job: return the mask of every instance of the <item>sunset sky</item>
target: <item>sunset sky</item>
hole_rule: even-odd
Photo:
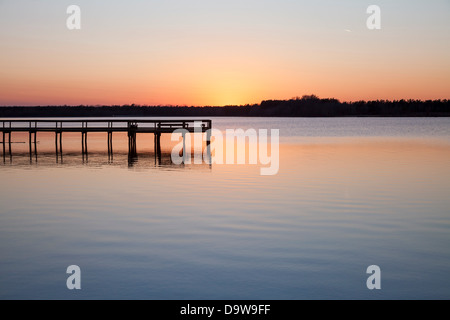
[[[450,0],[419,1],[415,0],[340,0],[170,0],[50,1],[0,0],[0,105],[77,105],[81,104],[216,105],[257,103],[265,99],[287,99],[305,94],[315,94],[321,97],[332,97],[345,101],[381,99],[450,99]],[[66,27],[67,7],[76,3],[81,9],[81,30],[70,30]],[[381,7],[381,30],[368,30],[366,8],[373,3]]]

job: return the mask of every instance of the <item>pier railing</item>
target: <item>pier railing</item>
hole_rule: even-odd
[[[205,132],[212,128],[212,120],[154,120],[128,120],[120,119],[116,120],[106,119],[103,120],[99,119],[92,120],[78,119],[53,120],[47,119],[0,119],[1,126],[0,129],[1,132],[62,132],[125,132],[131,130],[138,132],[157,133],[170,133],[178,129],[185,129],[190,132],[198,131]]]

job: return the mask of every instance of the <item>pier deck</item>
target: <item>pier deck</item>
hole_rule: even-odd
[[[178,129],[185,129],[190,132],[196,132],[201,128],[202,132],[206,132],[207,130],[212,128],[212,120],[114,120],[78,120],[50,120],[28,119],[16,119],[12,120],[6,119],[0,119],[1,126],[0,131],[5,133],[14,132],[105,132],[122,132],[135,131],[138,133],[171,133]]]
[[[11,156],[11,134],[15,132],[22,132],[29,133],[30,158],[33,152],[32,147],[34,143],[34,153],[37,153],[36,149],[37,139],[36,137],[39,132],[55,133],[55,143],[56,153],[62,153],[62,139],[63,133],[81,133],[82,153],[87,155],[87,137],[88,133],[97,133],[102,132],[107,133],[108,153],[112,155],[112,143],[113,133],[128,132],[128,142],[129,154],[133,155],[137,153],[136,146],[136,134],[141,133],[147,133],[154,134],[155,155],[161,155],[160,136],[164,133],[172,133],[179,129],[184,129],[184,132],[195,133],[203,133],[207,132],[207,144],[209,147],[210,141],[210,129],[212,129],[212,120],[147,120],[125,119],[97,119],[93,120],[89,119],[28,119],[0,119],[0,131],[3,137],[3,157],[6,153],[6,145]]]

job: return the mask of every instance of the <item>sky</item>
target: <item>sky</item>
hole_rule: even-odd
[[[237,105],[258,103],[268,99],[288,99],[306,94],[315,94],[322,98],[334,98],[345,101],[388,99],[450,99],[450,0],[309,0],[129,0],[125,1],[59,0],[0,0],[0,105],[118,105],[127,104],[156,105]],[[381,10],[381,30],[371,30],[366,26],[368,5],[378,5]],[[80,6],[81,30],[69,30],[66,25],[68,5]]]

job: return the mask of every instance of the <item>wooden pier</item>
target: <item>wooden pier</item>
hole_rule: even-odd
[[[147,133],[154,134],[154,140],[155,156],[161,157],[161,147],[160,138],[163,133],[172,133],[178,129],[184,129],[184,132],[195,133],[207,133],[206,143],[208,147],[211,139],[212,120],[133,120],[109,119],[99,120],[77,119],[62,120],[36,119],[0,119],[2,137],[3,157],[8,153],[12,157],[11,138],[11,134],[15,132],[24,132],[29,134],[29,145],[30,159],[33,155],[37,155],[37,136],[38,132],[55,133],[55,146],[56,154],[62,154],[63,146],[63,133],[81,133],[81,150],[83,158],[88,155],[88,133],[107,133],[107,142],[108,156],[112,158],[113,152],[113,133],[126,132],[128,135],[128,149],[129,157],[135,157],[137,153],[136,135],[139,133]]]

